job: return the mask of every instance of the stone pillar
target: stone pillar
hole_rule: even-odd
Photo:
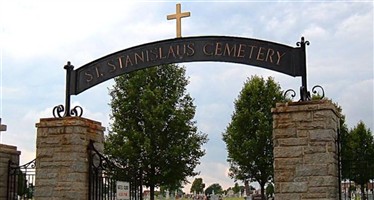
[[[87,148],[90,140],[95,141],[95,146],[98,150],[102,150],[104,137],[103,133],[105,129],[102,127],[100,122],[96,122],[88,119],[77,117],[68,117],[64,118],[56,118],[40,119],[40,122],[36,124],[37,129],[36,154],[35,199],[42,200],[69,200],[71,199],[88,200],[88,178],[89,173],[88,152]]]
[[[11,160],[14,164],[19,165],[19,161],[20,151],[18,151],[16,146],[12,146],[3,144],[0,144],[0,200],[6,200],[7,195],[8,167],[9,161]]]
[[[330,101],[324,101],[320,101],[281,103],[277,104],[276,108],[272,108],[273,116],[274,169],[275,197],[278,200],[307,200],[311,199],[328,200],[337,200],[339,191],[338,174],[339,176],[337,149],[337,134],[339,125],[339,121],[337,109]]]

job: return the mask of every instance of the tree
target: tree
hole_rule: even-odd
[[[154,199],[154,188],[162,185],[168,188],[176,188],[181,185],[181,182],[187,182],[187,177],[199,174],[194,172],[194,168],[199,164],[199,160],[206,152],[201,148],[203,144],[207,142],[207,135],[197,131],[196,123],[193,119],[195,114],[195,107],[193,104],[193,99],[186,92],[186,88],[188,81],[185,77],[185,68],[173,64],[169,64],[141,70],[120,76],[115,79],[115,84],[109,92],[112,98],[110,104],[112,111],[111,118],[113,122],[106,138],[105,147],[105,153],[115,160],[122,166],[126,167],[127,172],[132,176],[126,176],[139,186],[141,194],[142,185],[149,187],[151,199]]]
[[[343,177],[355,182],[356,184],[360,185],[362,199],[366,199],[364,187],[371,179],[374,179],[374,175],[373,171],[374,167],[374,139],[370,129],[367,129],[364,123],[361,120],[354,128],[350,130],[348,134],[345,136],[343,145],[342,146],[342,153],[345,160],[342,162],[343,166]]]
[[[213,190],[214,192],[214,194],[221,194],[223,193],[223,189],[222,186],[217,183],[215,183],[211,185],[205,190],[205,194],[208,195],[213,194]]]
[[[273,176],[273,153],[272,130],[272,115],[271,110],[277,102],[281,102],[285,99],[282,93],[280,86],[270,77],[266,80],[257,76],[253,76],[246,81],[238,97],[235,101],[235,110],[232,116],[231,121],[223,134],[223,140],[225,141],[228,152],[228,161],[230,165],[230,171],[229,175],[236,180],[242,180],[248,188],[248,181],[255,181],[259,182],[261,189],[262,199],[265,199],[265,185]]]
[[[274,195],[274,185],[272,183],[268,183],[268,184],[266,188],[266,196],[269,197],[273,197]]]
[[[241,188],[240,188],[238,183],[235,183],[234,187],[232,189],[234,193],[235,194],[239,194]]]
[[[203,179],[201,178],[195,178],[192,184],[190,189],[190,193],[193,193],[196,192],[194,193],[199,194],[204,192],[205,184],[203,183]]]

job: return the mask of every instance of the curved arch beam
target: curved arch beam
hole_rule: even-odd
[[[272,42],[248,38],[221,36],[203,36],[201,37],[190,37],[180,38],[158,41],[137,46],[122,50],[108,55],[91,62],[77,69],[72,71],[70,82],[70,95],[76,95],[94,86],[107,80],[126,73],[146,68],[164,64],[189,62],[204,61],[212,61],[238,63],[260,67],[279,72],[292,76],[302,76],[303,72],[304,62],[301,56],[302,52],[300,47],[292,47]]]

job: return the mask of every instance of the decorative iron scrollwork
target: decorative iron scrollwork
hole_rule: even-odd
[[[60,114],[63,113],[64,113],[65,110],[63,105],[59,105],[54,107],[52,112],[55,119],[56,118],[61,118],[64,116]]]
[[[305,41],[305,38],[303,37],[301,37],[301,41],[296,43],[297,46],[303,47],[303,44],[305,46],[306,45],[310,45],[310,42],[309,41]]]
[[[11,160],[8,161],[8,163],[7,184],[5,185],[6,189],[6,199],[33,199],[33,193],[35,186],[35,177],[36,159],[33,160],[21,166],[18,165],[18,163],[15,163]]]
[[[53,108],[53,116],[56,118],[62,118],[67,116],[63,113],[65,113],[69,112],[69,116],[72,116],[81,117],[83,113],[83,108],[79,106],[75,106],[74,108],[69,111],[65,110],[65,107],[62,105],[58,105]]]
[[[73,116],[81,117],[83,113],[83,108],[79,106],[76,106],[70,111],[70,115]]]
[[[288,94],[291,93],[290,95],[292,100],[293,99],[295,99],[293,98],[297,95],[296,94],[295,90],[291,89],[289,89],[285,91],[284,94],[284,98],[287,99],[288,98]]]
[[[314,95],[315,96],[311,96],[309,91],[304,88],[301,85],[300,90],[300,100],[298,101],[310,101],[313,99],[318,99],[322,100],[325,96],[325,92],[322,86],[318,85],[317,85],[312,88],[312,92]],[[293,100],[296,95],[296,94],[295,90],[291,89],[289,89],[285,91],[283,95],[286,100],[290,95],[292,97],[289,99]],[[318,93],[318,88],[321,91],[319,92]]]
[[[299,68],[303,71],[301,71],[302,84],[300,88],[300,98],[299,102],[307,101],[311,101],[313,99],[323,99],[325,95],[324,90],[320,85],[315,85],[312,89],[313,94],[317,94],[316,95],[312,97],[310,92],[308,91],[307,84],[307,74],[306,65],[307,67],[306,58],[306,46],[311,44],[308,40],[307,42],[304,37],[301,37],[301,41],[296,43],[297,46],[301,48],[302,53],[301,57],[301,61],[299,64],[303,67]],[[284,96],[287,100],[287,95],[292,92],[291,96],[292,100],[296,95],[296,93],[293,89],[289,89],[284,92]],[[321,93],[323,94],[317,93],[317,88],[318,88],[322,91]]]
[[[323,99],[325,97],[325,93],[323,87],[319,85],[317,85],[313,87],[312,90],[313,94],[318,94],[317,97],[318,95],[319,99]],[[321,90],[321,94],[320,96],[316,89],[317,88],[319,88]]]
[[[65,117],[74,116],[81,117],[83,113],[83,111],[82,107],[78,106],[76,106],[72,109],[70,109],[70,104],[71,88],[70,86],[72,74],[74,69],[74,66],[70,64],[72,63],[69,60],[66,65],[65,64],[64,69],[66,69],[66,87],[65,102],[65,106],[61,105],[56,106],[54,107],[52,112],[54,117],[57,118],[61,118]]]

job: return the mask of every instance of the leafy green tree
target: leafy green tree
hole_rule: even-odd
[[[213,190],[214,192],[214,194],[218,195],[223,193],[223,189],[221,185],[217,183],[215,183],[211,185],[205,190],[205,194],[208,195],[213,194]]]
[[[342,147],[342,152],[344,160],[343,163],[343,177],[352,181],[359,185],[361,191],[362,199],[366,199],[364,187],[371,179],[374,179],[374,175],[373,171],[374,167],[374,139],[371,131],[366,126],[361,120],[354,128],[350,130],[348,134],[345,136],[344,141]]]
[[[266,80],[257,76],[253,76],[245,82],[238,98],[235,101],[235,110],[232,116],[231,121],[222,136],[228,150],[228,161],[230,165],[230,171],[229,175],[236,180],[249,181],[258,181],[261,187],[262,199],[265,199],[265,185],[273,176],[273,166],[272,117],[271,108],[273,108],[277,102],[283,102],[285,98],[282,93],[280,86],[270,77]]]
[[[352,158],[351,152],[348,148],[349,136],[349,131],[346,122],[346,118],[342,111],[342,108],[336,103],[334,103],[338,110],[339,116],[339,122],[340,124],[338,132],[339,136],[340,143],[339,145],[341,160],[341,175],[343,179],[348,179],[349,171],[350,166],[349,168],[350,161]]]
[[[203,183],[203,179],[201,178],[195,178],[192,184],[190,189],[190,193],[193,193],[196,192],[194,193],[199,194],[204,192],[205,184]]]
[[[238,194],[240,191],[240,187],[238,183],[235,183],[234,187],[232,189],[234,193],[234,194]]]
[[[198,175],[194,171],[195,167],[199,164],[199,160],[206,152],[201,148],[203,144],[207,142],[207,136],[197,131],[196,123],[193,119],[195,114],[195,107],[193,104],[193,100],[186,91],[186,87],[189,83],[185,76],[185,68],[172,64],[149,68],[126,74],[115,78],[115,84],[110,91],[111,99],[110,105],[112,109],[111,119],[113,120],[110,130],[105,143],[105,153],[126,169],[128,173],[127,178],[131,179],[132,183],[137,183],[140,189],[143,184],[150,188],[150,192],[151,200],[154,199],[154,187],[163,186],[170,188],[181,186],[181,182],[187,182],[187,177]]]
[[[239,194],[243,194],[245,190],[245,186],[241,185],[243,186],[239,186],[239,190],[240,188],[239,193]],[[252,185],[251,187],[253,188]]]
[[[273,197],[274,195],[274,185],[272,183],[268,183],[268,185],[266,187],[266,193],[267,197]]]

